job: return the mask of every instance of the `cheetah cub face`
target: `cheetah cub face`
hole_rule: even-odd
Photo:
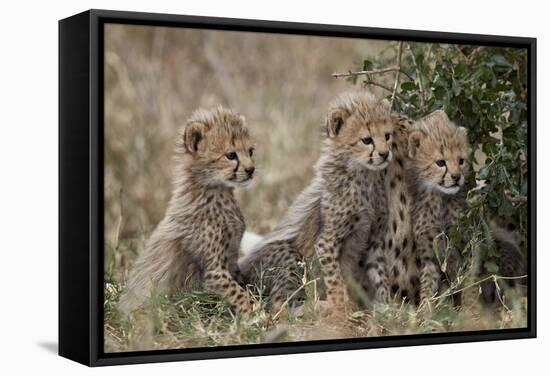
[[[211,186],[221,185],[231,187],[248,185],[254,176],[255,169],[253,160],[254,146],[245,123],[244,117],[230,110],[220,107],[212,111],[199,110],[194,113],[184,128],[182,133],[181,142],[188,160],[187,167],[194,171],[201,183]]]
[[[393,157],[391,147],[392,147],[393,119],[389,101],[385,99],[380,99],[369,93],[350,94],[342,96],[331,106],[326,119],[326,129],[329,142],[339,153],[349,159],[350,163],[372,170],[381,170],[386,168]]]
[[[464,184],[468,169],[471,150],[467,137],[467,130],[463,127],[457,126],[449,120],[445,112],[438,110],[416,122],[409,136],[409,156],[412,162],[412,167],[419,182],[428,189],[452,195],[457,193]]]

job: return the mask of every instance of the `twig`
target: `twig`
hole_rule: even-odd
[[[477,57],[483,49],[483,47],[476,47],[468,56],[467,61],[467,65],[470,66],[474,63],[473,62]]]
[[[121,343],[123,343],[123,341],[120,337],[115,334],[116,329],[112,326],[109,324],[105,324],[105,328],[108,330],[109,330],[110,335],[112,336]]]
[[[370,85],[379,87],[386,90],[390,92],[393,92],[393,89],[386,86],[370,80],[366,80],[362,83],[365,85]],[[395,94],[399,99],[404,100],[406,99],[400,94],[399,93],[395,93]]]
[[[397,65],[399,69],[396,73],[395,78],[395,80],[393,90],[391,98],[390,106],[393,110],[393,104],[396,96],[397,90],[399,83],[401,67],[402,49],[403,45],[403,41],[402,40],[399,44],[398,50],[397,61]]]
[[[512,277],[508,277],[495,275],[491,275],[471,284],[455,291],[438,296],[434,296],[429,300],[435,300],[444,298],[455,294],[480,284],[486,281],[491,280],[496,281],[500,279],[505,280],[509,280],[522,279],[527,277],[527,275],[518,276]]]
[[[467,61],[468,59],[464,52],[462,50],[460,46],[459,45],[455,45],[455,48],[459,53],[464,60]]]
[[[500,287],[496,278],[494,278],[493,281],[497,290],[497,295],[500,302],[507,312],[511,312],[511,310],[505,303],[502,296]]]
[[[527,196],[521,195],[515,195],[509,190],[505,190],[504,192],[506,197],[514,204],[521,203],[526,203],[528,200]]]
[[[378,74],[382,74],[390,72],[397,72],[406,76],[412,81],[415,81],[409,74],[401,70],[399,66],[392,66],[390,67],[370,70],[354,71],[350,71],[346,73],[340,73],[336,72],[331,75],[336,78],[347,77],[352,77],[364,75]]]
[[[407,48],[411,55],[412,61],[415,68],[416,74],[418,81],[420,93],[421,107],[424,107],[425,99],[425,94],[423,82],[421,77],[419,68],[417,64],[416,59],[409,43],[408,42],[407,47]]]

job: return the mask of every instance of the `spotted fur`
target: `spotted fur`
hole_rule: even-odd
[[[246,185],[253,178],[254,166],[252,158],[253,146],[243,117],[230,110],[221,107],[214,110],[199,110],[193,113],[178,135],[175,152],[175,163],[172,196],[164,217],[158,225],[132,267],[127,283],[127,290],[120,300],[119,308],[125,313],[138,307],[153,293],[168,293],[176,289],[188,289],[202,287],[225,296],[238,311],[246,312],[252,309],[251,297],[239,284],[238,251],[245,225],[244,220],[233,193],[234,187]]]
[[[453,124],[443,111],[436,111],[415,123],[406,130],[394,132],[394,148],[395,160],[388,168],[387,190],[388,196],[388,226],[384,252],[388,268],[388,278],[390,286],[390,295],[399,299],[406,299],[424,307],[430,298],[439,289],[442,271],[434,255],[434,244],[438,249],[447,251],[448,265],[445,276],[455,279],[460,262],[460,255],[456,248],[451,249],[447,247],[445,234],[449,234],[457,226],[459,217],[466,206],[464,191],[460,191],[467,175],[471,150],[467,139],[466,130]],[[517,242],[511,237],[510,232],[493,225],[492,235],[496,245],[499,270],[507,276],[521,275],[525,273],[524,263]],[[494,301],[499,292],[488,282],[482,286],[483,296],[486,302]]]
[[[439,234],[449,234],[452,229],[456,227],[461,211],[465,206],[465,198],[463,192],[457,194],[465,181],[465,177],[468,172],[471,149],[468,142],[466,129],[458,126],[451,122],[443,111],[436,111],[415,123],[414,128],[409,137],[408,151],[410,160],[411,184],[415,199],[411,214],[414,219],[412,227],[415,247],[414,251],[415,265],[417,269],[420,282],[419,298],[421,306],[427,304],[429,299],[437,292],[441,278],[439,265],[435,257],[433,249],[435,242],[439,249],[445,249],[445,238]]]
[[[298,197],[283,220],[240,264],[244,275],[256,274],[259,269],[278,269],[284,271],[276,274],[282,282],[268,282],[266,287],[271,288],[270,299],[273,306],[280,307],[283,301],[297,286],[287,277],[294,272],[291,268],[303,258],[314,255],[318,258],[329,303],[332,307],[341,307],[348,301],[347,280],[356,274],[361,245],[368,241],[379,241],[381,225],[379,220],[381,211],[385,211],[384,170],[393,157],[391,148],[394,120],[388,100],[378,98],[367,92],[358,92],[339,96],[330,106],[323,126],[321,156],[315,167],[315,175],[311,183]],[[367,255],[367,262],[383,262],[382,253]],[[385,279],[385,267],[381,265],[373,283],[378,284],[379,280]]]
[[[385,302],[391,297],[404,297],[408,298],[414,296],[414,287],[419,284],[416,278],[411,278],[411,272],[414,267],[411,262],[414,243],[412,237],[412,223],[411,214],[414,198],[409,186],[408,172],[410,165],[408,154],[408,137],[412,127],[412,121],[401,115],[394,129],[393,146],[394,158],[388,167],[385,182],[385,190],[387,206],[387,218],[381,221],[383,226],[380,230],[382,242],[368,242],[361,258],[366,261],[360,262],[360,273],[358,278],[361,282],[362,286],[376,302]],[[386,273],[387,277],[385,281],[375,281],[378,269],[386,265]],[[365,260],[369,254],[377,254],[379,260],[384,259],[383,263]]]

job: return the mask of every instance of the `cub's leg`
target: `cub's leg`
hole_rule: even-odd
[[[251,312],[254,304],[250,295],[239,284],[233,277],[229,270],[228,262],[226,258],[226,254],[230,245],[230,241],[222,226],[218,225],[212,225],[210,231],[202,231],[200,236],[198,254],[203,256],[205,259],[204,283],[206,288],[227,298],[231,305],[235,307],[238,312],[245,313]]]
[[[372,291],[373,297],[375,301],[383,303],[387,302],[389,297],[389,291],[387,269],[386,259],[384,255],[384,250],[380,242],[374,241],[367,246],[366,257],[364,261],[364,268],[367,280],[364,284],[368,291]]]
[[[419,309],[429,308],[429,300],[439,289],[440,274],[439,267],[436,263],[433,250],[433,241],[435,237],[434,231],[429,231],[420,234],[417,238],[417,245],[418,247],[416,259],[416,263],[419,269],[420,281],[420,304]]]
[[[336,215],[326,215],[324,219],[323,228],[314,246],[315,252],[319,260],[321,270],[324,276],[324,281],[326,288],[328,304],[332,307],[344,307],[349,302],[346,285],[342,273],[341,266],[339,260],[343,241],[350,232],[352,226],[350,221]],[[329,213],[345,213],[345,208],[330,208],[323,208]]]
[[[286,241],[277,241],[266,245],[245,258],[241,261],[239,266],[246,282],[250,284],[263,285],[267,296],[267,308],[270,312],[275,313],[279,311],[288,298],[292,296],[291,302],[298,301],[304,297],[303,291],[297,291],[300,287],[301,283],[300,269],[299,264],[302,260],[301,256],[290,242]]]
[[[270,275],[270,280],[269,287],[270,291],[269,298],[269,308],[271,312],[278,312],[286,301],[292,296],[292,301],[303,299],[304,293],[302,290],[298,291],[300,287],[301,283],[299,263],[301,259],[300,255],[290,245],[281,245],[277,253],[278,257],[266,261],[267,271]]]

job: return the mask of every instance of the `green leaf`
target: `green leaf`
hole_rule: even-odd
[[[414,82],[410,81],[406,81],[408,82],[403,82],[401,85],[401,90],[404,92],[415,90],[417,89],[417,85]]]
[[[455,76],[463,76],[467,73],[468,69],[467,65],[465,63],[461,62],[454,68],[455,72]]]
[[[479,170],[478,177],[479,175],[479,179],[484,180],[488,178],[490,170],[489,166],[484,166]]]
[[[374,66],[373,62],[367,59],[366,58],[363,62],[363,66],[362,69],[365,70],[372,70]]]
[[[455,80],[453,80],[452,83],[452,90],[455,97],[460,95],[462,88],[460,84]]]
[[[503,55],[499,54],[496,54],[491,57],[491,60],[495,65],[507,67],[512,67],[512,65]]]
[[[498,266],[495,262],[491,261],[487,261],[484,263],[484,267],[489,273],[494,274],[496,274],[498,271]]]

